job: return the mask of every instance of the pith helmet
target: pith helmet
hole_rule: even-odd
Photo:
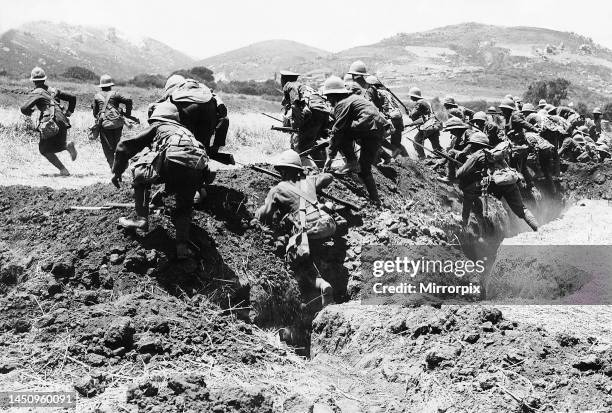
[[[536,111],[534,106],[530,103],[526,103],[525,105],[524,103],[522,110],[521,108],[521,112],[526,113],[535,113]]]
[[[546,100],[544,99],[540,99],[538,103],[538,107],[541,108],[545,107],[547,104]]]
[[[186,80],[182,75],[174,74],[168,78],[164,87],[164,89],[166,92],[175,87],[185,82]]]
[[[474,114],[472,118],[472,121],[481,121],[485,122],[489,119],[487,119],[487,115],[483,111],[479,111]]]
[[[499,106],[499,108],[504,108],[506,109],[515,110],[516,108],[514,100],[513,100],[509,98],[504,98],[501,102]]]
[[[377,86],[382,86],[382,83],[376,76],[370,75],[365,78],[366,83]]]
[[[522,103],[522,98],[519,96],[514,96],[513,100],[518,103]]]
[[[105,74],[100,77],[100,82],[99,86],[100,88],[114,86],[113,80],[110,75],[106,74]]]
[[[280,154],[274,163],[274,168],[282,167],[286,167],[298,169],[303,170],[301,159],[299,155],[296,151],[292,150],[286,150]]]
[[[289,70],[280,70],[280,75],[283,76],[292,77],[296,77],[300,76],[299,73],[294,72]]]
[[[172,103],[168,100],[167,100],[156,105],[149,119],[149,122],[156,121],[167,121],[180,122],[179,113],[178,108]]]
[[[368,76],[369,74],[366,69],[365,63],[360,60],[356,60],[358,61],[353,62],[350,66],[348,73],[352,75],[363,76]]]
[[[490,146],[488,136],[481,132],[474,132],[468,139],[468,143],[480,145],[485,146]]]
[[[457,105],[454,98],[452,96],[448,95],[443,99],[443,105],[452,106],[454,107],[457,106]]]
[[[468,129],[468,125],[461,121],[461,119],[455,117],[451,117],[444,125],[444,131],[448,131],[456,129],[464,129],[464,130]]]
[[[509,99],[514,101],[514,97],[510,94],[506,94],[508,95],[505,95],[504,99]]]
[[[496,106],[490,106],[487,110],[486,114],[499,114],[499,111],[494,107]]]
[[[42,68],[38,67],[36,67],[32,69],[31,74],[30,81],[45,81],[47,78],[45,72]]]
[[[420,89],[417,87],[411,87],[408,93],[410,97],[415,97],[413,98],[421,99],[422,98],[422,94]]]
[[[595,107],[597,108],[594,108],[592,113],[595,114],[599,114],[601,115],[602,113],[600,108],[599,107]]]
[[[343,80],[336,76],[331,76],[324,82],[323,91],[323,95],[336,94],[346,94],[350,93],[346,88]]]

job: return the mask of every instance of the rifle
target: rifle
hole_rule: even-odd
[[[383,84],[381,80],[377,77],[378,80],[383,88],[385,88],[393,97],[405,110],[406,113],[410,112],[409,111],[409,110],[405,104],[401,101],[397,95],[395,95],[393,91]]]
[[[116,208],[130,208],[134,207],[134,203],[108,203],[102,206],[70,206],[69,209],[72,210],[82,210],[91,211],[108,210]]]
[[[296,133],[299,131],[290,127],[285,127],[271,126],[271,130],[287,133]]]
[[[463,165],[462,163],[455,159],[443,153],[436,150],[430,149],[419,143],[410,138],[404,136],[407,140],[411,141],[413,144],[417,145],[427,151],[445,159],[453,162],[459,165],[459,166]]]
[[[362,208],[348,201],[339,198],[327,193],[323,191],[319,191],[320,195],[324,198],[328,199],[355,211],[361,210]],[[241,164],[237,162],[239,164],[245,167],[249,168],[258,172],[263,173],[275,178],[280,179],[282,178],[280,174],[274,172],[264,168],[253,165],[247,165]]]
[[[280,119],[263,112],[261,112],[261,114],[272,119],[282,123],[284,123],[283,120]]]
[[[329,140],[326,140],[322,142],[317,144],[311,148],[298,154],[300,155],[298,156],[302,157],[310,155],[311,153],[323,148],[325,148],[330,145],[329,144]]]

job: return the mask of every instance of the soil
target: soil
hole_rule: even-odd
[[[192,227],[195,257],[180,262],[175,259],[171,199],[153,215],[147,233],[118,230],[117,219],[131,210],[121,208],[99,211],[74,211],[69,206],[99,206],[109,202],[131,202],[131,189],[99,184],[78,189],[58,189],[9,186],[0,188],[0,355],[0,384],[7,389],[62,387],[75,390],[82,396],[77,411],[216,411],[220,412],[285,411],[436,411],[432,403],[453,401],[469,410],[475,401],[491,409],[516,403],[498,384],[519,398],[525,411],[553,406],[602,405],[610,400],[609,349],[597,349],[582,336],[574,346],[562,347],[533,327],[500,320],[497,316],[483,323],[479,308],[384,307],[370,308],[351,302],[322,309],[316,292],[298,284],[294,273],[286,268],[276,231],[251,222],[254,209],[261,204],[274,179],[249,169],[219,171],[203,207],[195,212]],[[334,181],[328,192],[364,207],[357,213],[341,207],[337,211],[349,224],[348,234],[329,240],[314,261],[319,271],[334,286],[334,298],[339,304],[358,298],[361,290],[360,257],[363,245],[439,244],[451,245],[469,255],[521,230],[499,201],[490,200],[488,220],[473,218],[468,232],[459,231],[461,196],[453,187],[436,182],[434,171],[408,159],[401,164],[380,168],[374,172],[385,205],[378,209],[367,203],[363,186],[354,175]],[[535,380],[546,373],[555,375],[554,381],[530,386],[519,375]],[[507,365],[502,365],[508,346],[517,347]],[[564,405],[559,398],[569,387],[573,393]],[[295,353],[313,356],[313,362],[300,358]],[[477,330],[483,339],[468,336]],[[594,397],[589,405],[584,394]]]

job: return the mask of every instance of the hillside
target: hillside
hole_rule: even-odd
[[[329,73],[342,75],[355,59],[365,60],[369,70],[377,74],[400,94],[405,94],[410,86],[419,84],[427,97],[443,96],[450,93],[463,100],[497,100],[506,93],[521,94],[532,81],[546,78],[565,77],[573,83],[572,99],[590,101],[594,104],[612,96],[612,51],[594,43],[591,39],[577,34],[533,27],[505,27],[471,23],[464,23],[416,33],[401,33],[374,44],[355,47],[333,54],[302,52],[304,46],[286,41],[262,42],[198,62],[229,78],[252,79],[272,78],[274,71],[282,67],[288,67],[306,74],[304,78],[318,87]]]
[[[69,66],[82,66],[99,74],[109,73],[118,78],[127,79],[139,73],[154,73],[167,74],[175,69],[193,65],[194,59],[158,41],[148,38],[133,39],[111,27],[100,27],[78,26],[42,21],[25,24],[16,29],[9,30],[0,36],[0,72],[5,71],[9,74],[27,76],[32,68],[38,64],[52,74],[61,74]]]
[[[282,69],[287,68],[294,70],[300,70],[304,67],[314,66],[323,58],[331,54],[329,52],[290,40],[269,40],[252,44],[248,46],[201,60],[196,64],[208,67],[214,71],[218,79],[227,80],[263,80],[273,78],[275,73]]]

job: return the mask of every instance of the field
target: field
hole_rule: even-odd
[[[319,293],[298,283],[293,270],[286,268],[277,233],[252,221],[253,213],[276,180],[247,168],[230,169],[213,164],[219,171],[204,205],[195,211],[191,230],[197,256],[184,261],[175,260],[171,199],[152,215],[150,231],[145,233],[117,230],[116,222],[127,210],[73,211],[69,206],[102,205],[110,200],[129,203],[133,194],[128,184],[117,190],[108,183],[110,173],[98,142],[89,140],[87,130],[93,120],[86,103],[96,89],[87,85],[61,84],[81,97],[70,133],[80,153],[74,164],[61,154],[73,176],[61,178],[37,152],[37,138],[30,121],[16,110],[27,84],[16,82],[3,97],[0,113],[0,295],[0,390],[62,390],[79,392],[77,412],[173,412],[196,411],[237,412],[458,412],[469,411],[512,412],[609,411],[612,406],[612,314],[609,306],[439,305],[362,305],[359,300],[363,293],[362,248],[369,245],[444,245],[462,256],[496,254],[499,244],[609,244],[611,212],[607,202],[575,203],[582,198],[605,199],[612,197],[612,164],[570,166],[558,197],[527,201],[543,226],[534,236],[497,200],[489,199],[487,221],[473,216],[468,230],[460,229],[461,195],[455,187],[439,183],[430,165],[410,158],[373,171],[384,202],[380,209],[370,204],[356,175],[336,179],[327,191],[359,206],[359,211],[338,208],[350,228],[317,250],[316,268],[333,285],[336,304],[321,308]],[[227,150],[243,163],[269,163],[275,154],[288,147],[288,136],[269,130],[273,121],[258,113],[264,111],[278,115],[278,102],[231,95],[223,96],[231,113]],[[159,91],[130,90],[137,102],[136,116],[144,121],[146,105]],[[124,133],[135,134],[142,126],[135,126]]]

